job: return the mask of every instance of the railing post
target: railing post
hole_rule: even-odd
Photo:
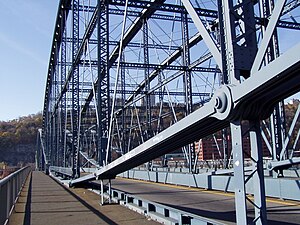
[[[11,181],[10,179],[7,183],[7,197],[6,195],[7,199],[6,210],[5,214],[6,218],[7,218],[9,214],[10,203],[11,199],[10,201],[11,195]]]
[[[111,179],[109,179],[108,188],[109,200],[109,204],[111,204],[112,193],[111,192]]]
[[[101,180],[101,188],[100,195],[101,201],[101,205],[104,205],[104,186],[102,178]]]

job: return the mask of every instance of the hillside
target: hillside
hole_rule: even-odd
[[[22,164],[33,163],[35,154],[37,130],[42,127],[42,113],[22,117],[9,121],[0,121],[0,162],[5,162],[12,166],[14,166]]]

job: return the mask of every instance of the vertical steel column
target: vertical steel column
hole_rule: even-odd
[[[54,165],[54,160],[55,162],[54,157],[54,132],[55,134],[54,127],[54,121],[52,115],[50,118],[50,141],[49,145],[50,155],[50,164],[51,166]],[[52,113],[51,111],[50,116]]]
[[[54,140],[53,139],[54,133],[52,112],[53,106],[53,94],[54,86],[53,88],[54,82],[54,73],[53,64],[51,64],[51,81],[48,83],[51,83],[51,87],[49,89],[49,96],[48,113],[47,117],[48,133],[48,152],[49,164],[52,165],[53,165],[54,161],[53,152],[53,144]]]
[[[284,107],[280,102],[275,108],[273,113],[271,117],[271,123],[272,139],[273,149],[272,159],[278,161],[280,161],[280,153],[283,147],[283,142],[284,136],[283,129],[283,125],[282,116],[283,118],[282,112],[282,108]]]
[[[151,98],[149,93],[148,92],[150,89],[149,70],[148,66],[147,65],[149,65],[149,59],[148,38],[148,26],[147,19],[144,19],[143,22],[143,38],[144,62],[145,66],[144,70],[145,88],[145,94],[146,92],[145,99],[145,105],[144,103],[146,114],[146,121],[145,132],[143,135],[143,137],[145,141],[149,139],[153,134],[151,126],[151,119],[152,121],[151,114]],[[151,160],[149,163],[148,161],[148,169],[150,169],[152,164]]]
[[[100,192],[100,196],[101,200],[100,204],[103,205],[104,205],[104,186],[102,178],[101,180],[100,183],[101,181],[100,186],[101,184]]]
[[[46,119],[45,117],[47,113],[45,115],[44,113],[43,120],[44,120],[43,125],[42,132],[40,133],[41,137],[40,136],[41,141],[41,145],[43,141],[44,147],[44,151],[46,155],[47,153],[47,142],[46,138],[47,128],[45,124]],[[44,167],[43,162],[42,160],[41,167],[41,171],[42,171]],[[43,154],[42,153],[41,160],[44,155],[45,154]]]
[[[161,85],[159,88],[159,104],[162,110],[163,106],[163,88]],[[164,124],[163,123],[163,119],[160,113],[159,115],[159,119],[158,117],[159,122],[158,123],[159,125],[157,129],[157,132],[160,132],[162,130],[161,127],[163,128]],[[159,72],[158,77],[158,83],[161,84],[162,82],[162,72]]]
[[[61,131],[60,140],[60,153],[62,157],[62,159],[61,166],[66,167],[66,118],[66,93],[62,93],[62,98],[60,102],[60,126]],[[62,92],[64,85],[66,81],[66,53],[67,35],[65,27],[66,19],[66,9],[62,10],[62,14],[61,27],[65,29],[62,30],[61,52],[60,61],[61,59],[61,92]]]
[[[73,14],[73,31],[72,44],[72,65],[73,69],[72,80],[72,136],[73,140],[72,147],[72,174],[73,178],[76,178],[80,176],[79,159],[78,139],[79,131],[79,65],[76,65],[76,56],[78,52],[79,48],[79,0],[73,0],[72,8]]]
[[[145,84],[145,90],[146,94],[145,97],[146,117],[146,126],[144,140],[146,140],[153,136],[152,132],[151,123],[152,118],[151,117],[151,96],[148,92],[150,89],[149,71],[149,67],[147,65],[149,65],[149,58],[148,39],[148,26],[147,19],[144,19],[143,22],[143,39],[144,63],[147,66],[145,66],[144,70]]]
[[[47,82],[46,99],[45,106],[44,111],[45,109],[43,120],[43,131],[42,135],[43,135],[42,139],[44,140],[45,146],[45,155],[48,160],[44,168],[47,175],[48,173],[48,163],[51,163],[51,157],[50,159],[51,151],[51,107],[51,103],[52,83],[52,64],[50,64],[49,72],[48,77],[49,80]],[[46,159],[44,159],[45,161],[46,163]]]
[[[110,115],[110,106],[109,83],[109,71],[108,67],[109,53],[109,23],[108,0],[98,0],[98,8],[99,6],[98,15],[98,24],[97,28],[98,40],[98,91],[98,97],[97,101],[98,105],[98,116],[99,120],[98,129],[98,161],[100,166],[104,166],[106,158],[106,154],[108,154],[108,160],[110,163],[110,154],[106,151],[108,139],[108,135]]]
[[[250,121],[250,137],[251,155],[253,162],[253,168],[252,175],[254,190],[254,198],[255,216],[254,223],[257,224],[267,224],[267,215],[266,208],[265,189],[264,181],[263,160],[263,156],[262,141],[261,134],[260,125],[259,121]]]
[[[51,120],[49,113],[50,115],[50,111],[48,111],[47,114],[47,131],[46,140],[47,144],[46,149],[47,149],[46,153],[46,157],[49,159],[48,164],[45,165],[45,171],[47,175],[49,173],[48,168],[52,163],[51,156],[52,152],[51,154],[51,147],[52,149],[51,142],[52,135],[51,124]]]
[[[55,112],[52,117],[52,132],[53,130],[52,137],[52,165],[57,166],[57,159],[58,157],[57,152],[58,154],[57,149],[57,134],[58,136],[57,131],[57,112]]]
[[[182,37],[182,45],[183,47],[182,56],[184,71],[183,79],[185,98],[186,115],[190,114],[192,111],[192,90],[191,77],[191,73],[188,68],[190,64],[190,54],[188,41],[189,41],[188,25],[188,21],[187,12],[184,10],[181,14]]]
[[[247,212],[246,197],[245,186],[244,163],[243,149],[242,138],[242,130],[240,121],[233,121],[232,120],[231,125],[232,148],[233,156],[234,176],[235,186],[235,196],[236,218],[236,223],[239,224],[247,224]]]
[[[125,154],[127,152],[126,139],[126,117],[125,119],[126,113],[126,109],[124,109],[122,110],[121,121],[121,150],[122,154]],[[125,76],[125,67],[122,63],[121,65],[120,71],[121,75],[121,98],[122,106],[126,105],[125,104],[126,97],[125,92],[125,87],[126,83]],[[121,62],[125,63],[125,56],[123,52],[122,53],[121,58]]]
[[[48,111],[48,106],[47,109],[45,110],[47,110],[46,114],[45,118],[46,117],[44,120],[45,122],[43,126],[43,137],[45,141],[45,152],[46,158],[47,156],[49,160],[50,159],[49,156],[49,137],[50,135],[49,130],[48,115],[49,114]],[[45,169],[47,166],[48,165],[45,165]]]
[[[220,42],[222,58],[223,64],[222,62],[223,80],[224,84],[230,83],[232,84],[239,83],[240,77],[240,72],[235,70],[234,48],[234,44],[233,40],[235,36],[235,30],[234,32],[235,27],[233,15],[232,17],[231,12],[232,8],[233,10],[233,5],[232,0],[219,0],[218,3],[219,22],[220,36]]]
[[[44,153],[44,151],[47,151],[43,148],[45,148],[45,143],[44,132],[42,129],[42,132],[39,132],[40,138],[41,151],[41,155],[40,160],[41,158],[41,164],[40,171],[45,171],[46,165],[46,159]]]
[[[54,144],[53,148],[55,156],[55,160],[54,165],[58,166],[59,164],[59,109],[54,106],[53,109],[54,110],[55,110],[53,117],[54,129],[54,136],[53,138]],[[55,56],[54,54],[55,60],[54,58],[55,63],[54,68],[54,102],[58,101],[59,91],[59,56],[58,58],[59,51],[59,47],[57,43],[57,41],[54,45],[55,51]]]
[[[108,194],[109,198],[108,201],[110,205],[112,201],[112,196],[111,183],[111,179],[109,179],[108,186]]]
[[[191,77],[191,73],[188,68],[190,64],[190,54],[188,40],[189,42],[188,23],[188,19],[186,10],[181,11],[181,17],[182,39],[182,44],[183,48],[182,55],[182,63],[184,68],[183,81],[184,90],[185,96],[185,116],[189,115],[192,111],[192,90]],[[195,155],[195,151],[194,144],[189,144],[191,145],[187,145],[188,154],[188,158],[189,172],[192,172],[193,168],[193,163]]]
[[[60,109],[57,109],[55,115],[55,126],[56,134],[55,138],[56,144],[55,143],[56,147],[56,165],[59,166],[60,166],[61,157],[60,150],[60,138],[61,134],[60,123]],[[59,86],[58,83],[57,85]]]
[[[36,143],[37,143],[36,147],[35,162],[35,169],[39,171],[41,171],[41,167],[42,161],[41,157],[42,155],[40,137],[40,133],[38,130],[37,135]]]
[[[222,64],[222,72],[220,75],[220,83],[223,84],[227,84],[229,83],[229,79],[228,75],[227,66],[226,54],[227,54],[226,48],[225,35],[225,26],[224,17],[223,12],[224,14],[223,7],[223,0],[219,0],[217,1],[218,7],[218,11],[219,25],[218,30],[220,50],[221,54]]]
[[[242,77],[246,79],[250,76],[252,65],[256,55],[257,49],[255,22],[253,1],[249,0],[244,0],[241,2],[233,2],[233,0],[220,0],[218,3],[221,54],[222,54],[222,67],[223,75],[222,82],[225,84],[237,84],[242,82]],[[234,170],[235,190],[236,220],[237,224],[247,224],[247,212],[246,197],[245,184],[244,163],[241,118],[235,121],[231,121],[231,133]],[[265,198],[264,192],[256,196],[255,200]],[[255,146],[254,143],[251,144]]]
[[[255,22],[253,2],[249,0],[245,0],[233,6],[233,0],[219,0],[218,3],[220,38],[220,42],[222,58],[222,66],[223,76],[222,80],[224,84],[230,83],[231,84],[235,84],[240,83],[241,77],[248,78],[250,74],[250,72],[257,50]]]
[[[275,107],[270,119],[271,123],[271,127],[272,149],[272,160],[277,161],[278,161],[282,160],[280,156],[280,154],[283,148],[284,144],[285,135],[286,131],[285,126],[284,103],[283,102],[279,102]],[[276,172],[272,170],[273,176],[274,177],[283,176],[283,172],[284,171],[280,170]]]
[[[262,21],[261,31],[263,35],[264,35],[266,27],[267,27],[269,18],[270,15],[274,6],[274,0],[259,0],[260,14]],[[270,44],[268,45],[267,52],[265,59],[265,63],[268,63],[273,60],[279,56],[279,52],[278,41],[277,31],[276,28],[270,41]]]
[[[275,107],[274,111],[270,118],[271,124],[271,128],[272,136],[271,134],[272,142],[272,159],[275,161],[280,161],[280,153],[283,147],[283,141],[285,137],[285,127],[284,106],[284,102],[279,102]],[[262,36],[264,36],[265,30],[267,26],[268,22],[268,17],[269,17],[274,6],[274,0],[260,0],[259,3],[260,9],[260,13],[263,23],[261,27]],[[266,55],[265,59],[265,63],[268,63],[272,61],[280,55],[279,50],[278,41],[278,37],[276,27],[274,32],[269,44]],[[273,177],[282,176],[282,171],[278,171],[278,173],[273,172]]]

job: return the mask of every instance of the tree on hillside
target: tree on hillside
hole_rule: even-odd
[[[6,161],[11,164],[15,164],[21,162],[29,163],[27,161],[33,162],[34,150],[35,150],[32,146],[35,146],[37,130],[42,127],[42,116],[41,112],[36,114],[33,114],[9,121],[0,121],[0,161]],[[26,146],[30,146],[31,147],[26,148]]]

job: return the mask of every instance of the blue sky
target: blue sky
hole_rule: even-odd
[[[24,116],[42,111],[43,107],[45,84],[46,76],[47,72],[54,27],[59,0],[0,0],[0,94],[0,121],[5,121],[15,119],[21,116]],[[295,42],[299,42],[299,34],[291,32],[285,35],[285,31],[279,35],[286,39],[284,49],[291,47]]]
[[[32,114],[42,111],[43,105],[45,85],[53,33],[58,4],[59,0],[1,0],[0,3],[0,96],[0,121],[5,121]]]

